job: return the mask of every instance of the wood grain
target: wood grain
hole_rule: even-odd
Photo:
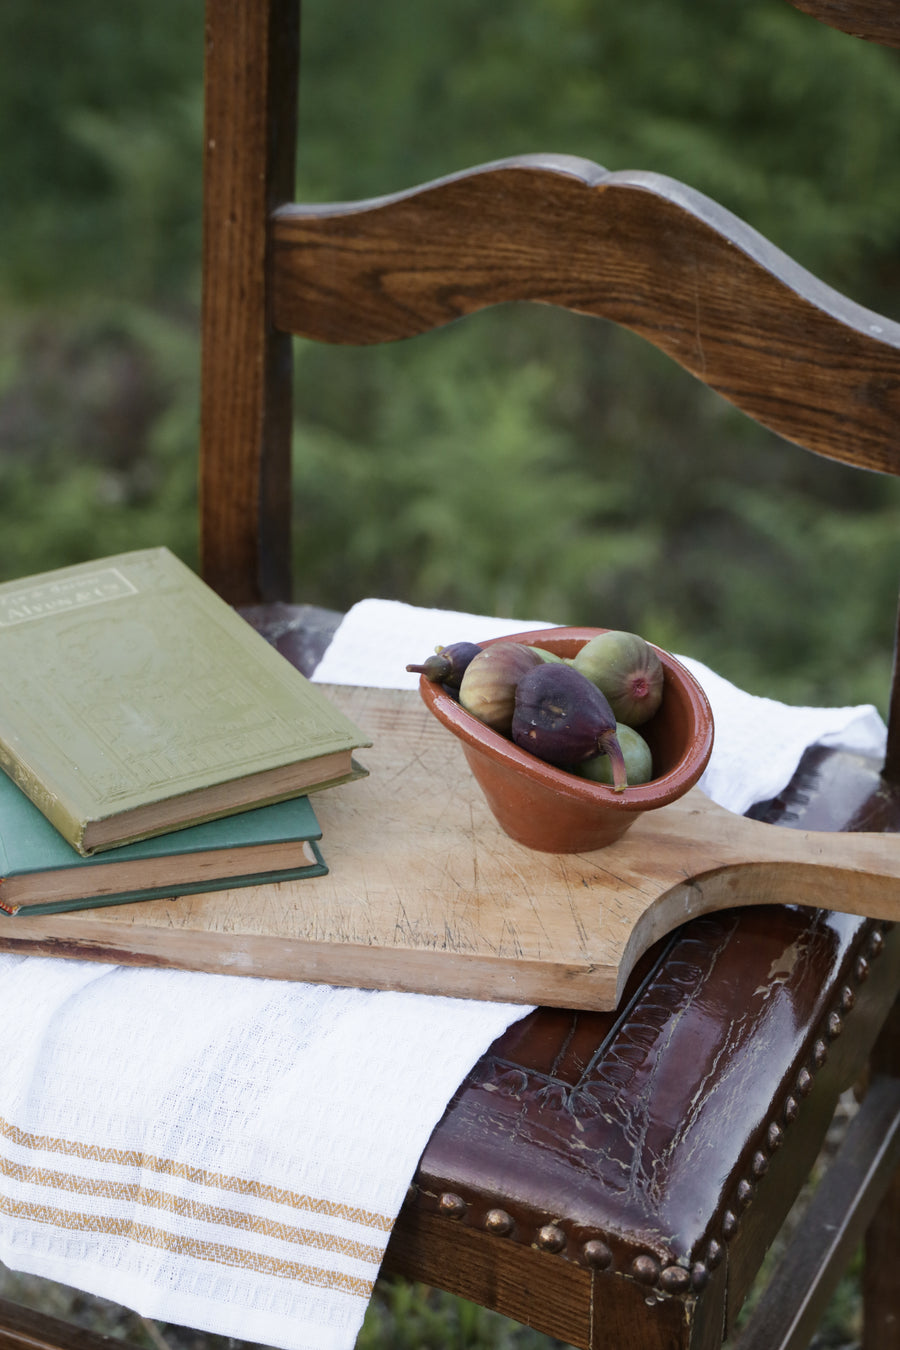
[[[87,1328],[0,1298],[0,1350],[138,1350],[137,1344],[115,1335],[98,1333]]]
[[[900,9],[895,0],[789,0],[795,8],[844,33],[883,45],[900,47]]]
[[[760,423],[809,449],[863,468],[900,472],[896,427],[900,416],[900,325],[862,307],[826,286],[726,209],[673,179],[647,172],[611,173],[588,161],[564,156],[526,156],[483,166],[395,196],[333,206],[284,206],[273,219],[273,314],[277,326],[324,342],[379,343],[421,333],[491,305],[520,300],[540,301],[611,320],[637,332]]]
[[[453,1260],[447,1261],[448,1220],[409,1206],[393,1231],[387,1264],[392,1273],[423,1281],[522,1321],[523,1291],[528,1290],[528,1325],[572,1346],[592,1346],[592,1272],[569,1261],[548,1261],[546,1255],[536,1249],[500,1242],[489,1234],[456,1223],[452,1228]]]
[[[891,919],[900,918],[900,838],[882,834],[834,834],[786,829],[732,815],[695,789],[677,803],[642,816],[619,842],[592,853],[565,856],[537,853],[515,844],[496,826],[454,738],[430,717],[415,693],[329,687],[330,694],[376,741],[364,757],[371,777],[315,798],[330,875],[316,879],[64,914],[3,919],[0,948],[222,972],[595,1009],[613,1008],[637,959],[657,938],[694,916],[733,907],[787,902]]]
[[[202,571],[205,579],[232,604],[247,604],[290,596],[290,523],[291,345],[289,337],[273,328],[268,311],[267,284],[268,216],[273,207],[293,197],[299,14],[297,0],[267,0],[250,6],[239,0],[211,0],[207,21],[204,170],[201,438],[200,487]]]

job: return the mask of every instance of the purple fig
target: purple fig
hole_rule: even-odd
[[[421,664],[407,664],[406,671],[424,674],[429,680],[448,685],[452,688],[458,688],[463,675],[469,663],[482,650],[478,645],[468,642],[459,642],[442,647],[437,647],[434,655],[430,656]]]
[[[610,757],[614,790],[621,791],[627,786],[627,772],[616,732],[616,719],[607,699],[597,687],[580,672],[564,664],[542,664],[522,677],[517,686],[511,736],[516,744],[552,764],[568,768],[603,753]]]
[[[597,635],[588,641],[575,656],[573,665],[605,694],[618,721],[633,727],[643,724],[657,711],[663,696],[664,670],[657,652],[641,637],[632,633],[611,630]]]
[[[466,710],[493,729],[509,735],[512,722],[517,684],[528,671],[543,665],[540,657],[528,646],[513,642],[500,642],[484,648],[466,667],[459,689],[459,702]]]

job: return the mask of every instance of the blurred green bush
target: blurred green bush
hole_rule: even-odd
[[[894,481],[849,471],[787,445],[758,428],[626,331],[535,306],[494,310],[412,343],[358,351],[297,343],[296,584],[298,597],[344,608],[365,593],[520,617],[632,627],[668,647],[698,655],[747,687],[795,701],[885,703],[896,605],[900,495]],[[625,7],[585,0],[431,0],[426,11],[409,0],[305,0],[298,197],[320,201],[388,192],[489,159],[541,149],[584,155],[612,169],[646,168],[681,178],[739,214],[826,281],[896,318],[900,293],[900,195],[893,154],[900,107],[897,54],[835,34],[777,0],[651,0]],[[201,3],[136,0],[128,7],[74,0],[49,22],[32,4],[8,0],[0,12],[0,130],[6,191],[0,226],[0,572],[5,578],[130,546],[164,542],[195,564],[203,22]]]

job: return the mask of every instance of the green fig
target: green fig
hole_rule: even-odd
[[[536,652],[526,645],[513,642],[499,642],[484,648],[468,664],[461,680],[458,697],[460,705],[491,728],[508,735],[511,729],[517,684],[525,673],[543,664]]]
[[[534,651],[538,655],[542,662],[549,663],[565,663],[566,659],[547,649],[536,646],[530,646],[530,650]]]
[[[649,782],[653,777],[652,754],[646,741],[639,732],[623,723],[617,723],[616,733],[625,763],[628,785],[633,786]],[[608,785],[613,785],[613,769],[609,756],[605,753],[580,762],[574,766],[577,775]]]
[[[616,791],[622,791],[628,784],[626,768],[616,733],[616,721],[607,699],[595,685],[574,668],[561,663],[542,663],[521,678],[516,690],[515,707],[511,730],[514,743],[546,762],[568,768],[601,753],[611,761],[613,784]]]
[[[573,665],[602,691],[609,701],[617,721],[633,727],[642,725],[658,710],[663,696],[664,670],[657,652],[641,637],[633,633],[611,630],[595,636],[582,647],[574,658]]]

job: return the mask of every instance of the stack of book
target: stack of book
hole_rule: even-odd
[[[366,775],[352,753],[372,741],[186,566],[164,547],[126,553],[0,585],[0,818],[0,914],[44,913],[321,875],[328,870],[318,844],[323,836],[308,794]]]

